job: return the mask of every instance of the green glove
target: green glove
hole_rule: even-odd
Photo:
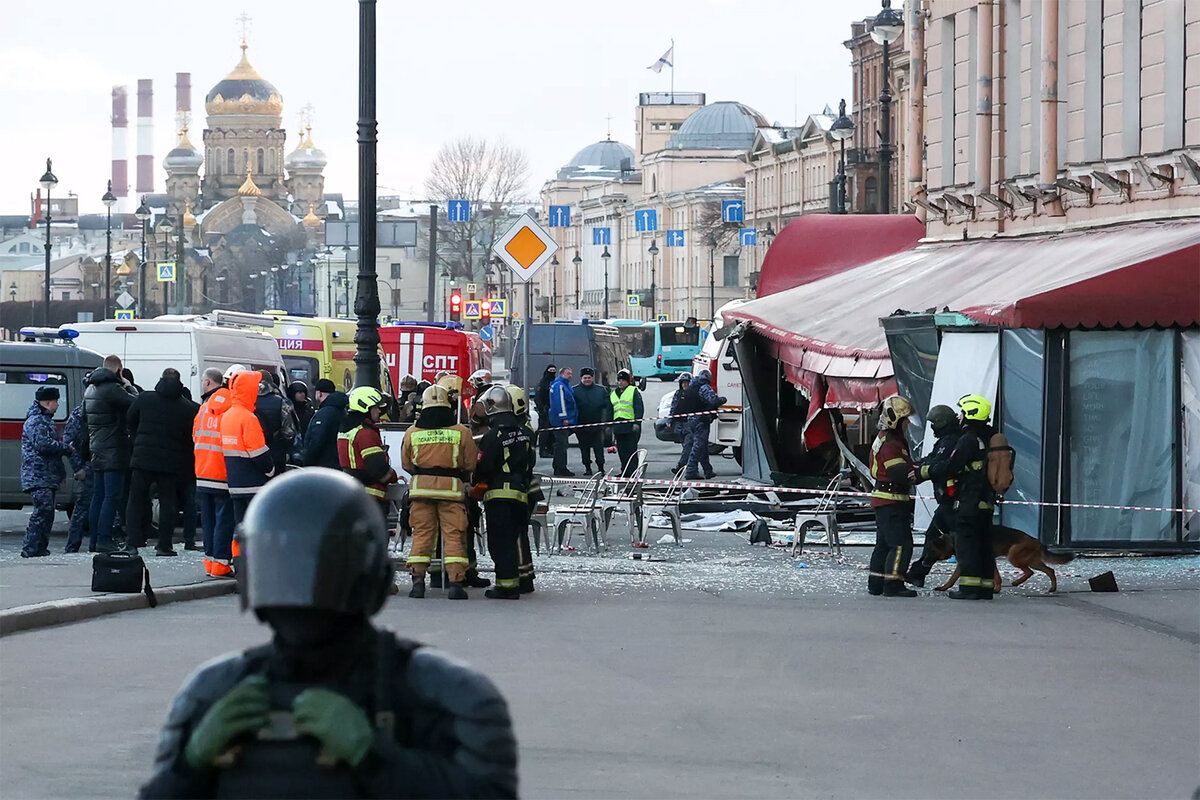
[[[269,704],[266,676],[254,675],[244,679],[211,707],[202,718],[193,731],[187,743],[184,754],[188,765],[194,769],[206,768],[227,749],[232,741],[242,735],[258,729],[267,724]]]
[[[341,694],[324,689],[313,688],[306,690],[297,696],[293,704],[296,729],[319,740],[328,754],[356,768],[366,755],[374,738],[374,731],[365,712],[356,704]]]

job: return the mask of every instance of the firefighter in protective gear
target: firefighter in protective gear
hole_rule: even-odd
[[[416,408],[419,398],[416,378],[410,374],[406,374],[401,380],[399,386],[399,396],[397,400],[399,410],[397,422],[410,423],[416,418]]]
[[[251,500],[275,473],[275,467],[260,422],[254,414],[261,376],[257,372],[243,371],[232,375],[230,382],[230,407],[220,415],[220,434],[229,494],[233,504],[235,522],[241,521]],[[231,554],[236,557],[239,551],[235,544]]]
[[[991,403],[981,395],[969,394],[959,399],[961,432],[948,459],[930,465],[929,474],[935,481],[953,479],[955,488],[954,505],[955,553],[960,569],[959,587],[948,594],[955,599],[992,599],[994,590],[993,580],[995,564],[991,543],[991,526],[996,497],[987,478],[987,457],[989,442],[996,431],[988,424],[991,414]]]
[[[912,563],[906,575],[906,582],[923,588],[925,579],[937,559],[927,555],[936,549],[934,545],[943,538],[954,534],[954,482],[952,478],[943,477],[934,481],[934,492],[937,506],[930,523],[925,533],[925,544],[921,558]],[[938,405],[929,409],[928,420],[936,440],[928,455],[918,461],[918,483],[929,479],[933,465],[947,460],[952,452],[961,432],[957,415],[949,406]]]
[[[488,416],[489,429],[480,442],[477,465],[475,470],[476,492],[482,494],[487,525],[488,549],[494,560],[496,571],[496,586],[486,591],[485,596],[492,599],[516,599],[520,598],[519,543],[523,531],[526,536],[529,522],[528,494],[535,459],[533,437],[529,429],[514,413],[510,395],[502,387],[493,386],[475,401],[484,407]]]
[[[518,562],[519,588],[521,593],[530,593],[535,590],[534,581],[536,576],[533,563],[529,535],[529,522],[520,529],[518,541]],[[511,384],[504,387],[512,402],[513,412],[528,433],[532,441],[536,444],[536,434],[530,424],[527,395],[522,388]],[[540,477],[535,474],[531,476],[528,492],[527,520],[531,518],[538,505],[545,500]],[[531,463],[536,461],[536,448],[531,454]]]
[[[448,595],[451,599],[467,599],[464,582],[469,561],[464,546],[467,525],[464,482],[477,460],[477,449],[468,429],[457,423],[447,392],[443,387],[434,385],[427,389],[422,399],[423,410],[404,438],[401,454],[402,467],[412,476],[409,493],[411,503],[410,516],[413,538],[409,558],[413,584],[410,597],[424,597],[425,579],[439,530],[443,544],[445,575],[449,582]]]
[[[390,511],[390,505],[387,496],[387,486],[400,480],[388,460],[387,447],[383,444],[378,426],[386,401],[382,394],[371,386],[356,387],[349,395],[349,409],[341,425],[337,443],[339,462],[342,469],[363,484],[367,493],[377,504],[386,521]]]
[[[875,487],[871,494],[870,503],[875,513],[876,539],[869,566],[868,593],[896,597],[916,597],[916,591],[905,587],[904,581],[913,549],[912,526],[914,503],[909,493],[916,478],[916,469],[910,455],[905,433],[913,408],[905,397],[894,395],[883,400],[878,426],[880,430],[871,450],[869,464]]]
[[[241,604],[273,629],[271,642],[208,663],[193,675],[173,703],[158,745],[153,776],[139,791],[142,798],[211,797],[252,798],[373,797],[517,797],[516,743],[506,702],[489,679],[433,649],[373,627],[369,619],[382,608],[393,578],[382,518],[356,481],[333,470],[316,467],[291,472],[271,482],[255,500],[239,530],[249,568],[239,575]]]
[[[222,386],[223,377],[218,369],[207,369],[202,378],[202,387],[206,389],[201,406],[193,422],[194,463],[196,478],[196,491],[201,517],[204,546],[204,565],[206,574],[218,577],[232,577],[232,547],[235,521],[232,501],[228,490],[227,475],[220,431],[221,417],[233,405],[229,389]]]
[[[477,442],[488,432],[489,417],[484,406],[480,401],[486,392],[493,386],[491,372],[482,369],[472,373],[468,380],[474,389],[474,399],[471,404],[469,416],[469,427]]]

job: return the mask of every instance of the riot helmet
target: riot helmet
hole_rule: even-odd
[[[314,467],[287,472],[267,484],[251,502],[237,532],[245,563],[237,575],[241,607],[259,611],[277,608],[311,609],[370,617],[382,607],[392,580],[392,566],[388,557],[386,523],[376,503],[366,494],[361,484],[349,476],[332,469]]]
[[[692,379],[692,375],[688,372],[685,371],[678,374],[677,377],[677,383],[684,384],[688,384]]]
[[[956,413],[949,407],[945,405],[936,405],[929,410],[928,416],[928,420],[935,436],[941,437],[953,429],[958,423],[958,419]]]

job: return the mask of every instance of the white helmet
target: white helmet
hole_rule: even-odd
[[[228,383],[236,373],[240,372],[249,371],[249,368],[244,365],[239,363],[235,363],[228,367],[223,374],[223,381]]]

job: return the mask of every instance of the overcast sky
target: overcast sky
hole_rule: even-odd
[[[656,74],[647,69],[675,41],[675,90],[706,92],[708,101],[737,100],[759,110],[769,121],[790,124],[850,93],[849,52],[843,46],[852,20],[874,15],[880,4],[871,0],[841,2],[662,0],[653,3],[610,0],[606,3],[472,0],[379,0],[378,11],[379,193],[421,198],[428,166],[442,142],[465,135],[501,138],[523,148],[531,161],[529,197],[582,147],[605,136],[610,114],[613,138],[632,145],[637,92],[669,90],[670,70]],[[352,0],[213,0],[198,4],[63,0],[27,4],[7,15],[0,33],[0,140],[5,152],[0,173],[0,214],[24,214],[47,155],[53,157],[58,190],[81,195],[80,212],[99,212],[111,161],[111,86],[129,86],[129,180],[134,194],[136,143],[136,81],[154,79],[155,190],[164,190],[161,159],[174,144],[175,72],[192,73],[192,143],[201,146],[205,93],[237,64],[241,12],[252,15],[248,37],[250,62],[283,93],[287,153],[294,149],[301,106],[313,104],[315,143],[327,153],[326,192],[357,193],[357,3]]]

